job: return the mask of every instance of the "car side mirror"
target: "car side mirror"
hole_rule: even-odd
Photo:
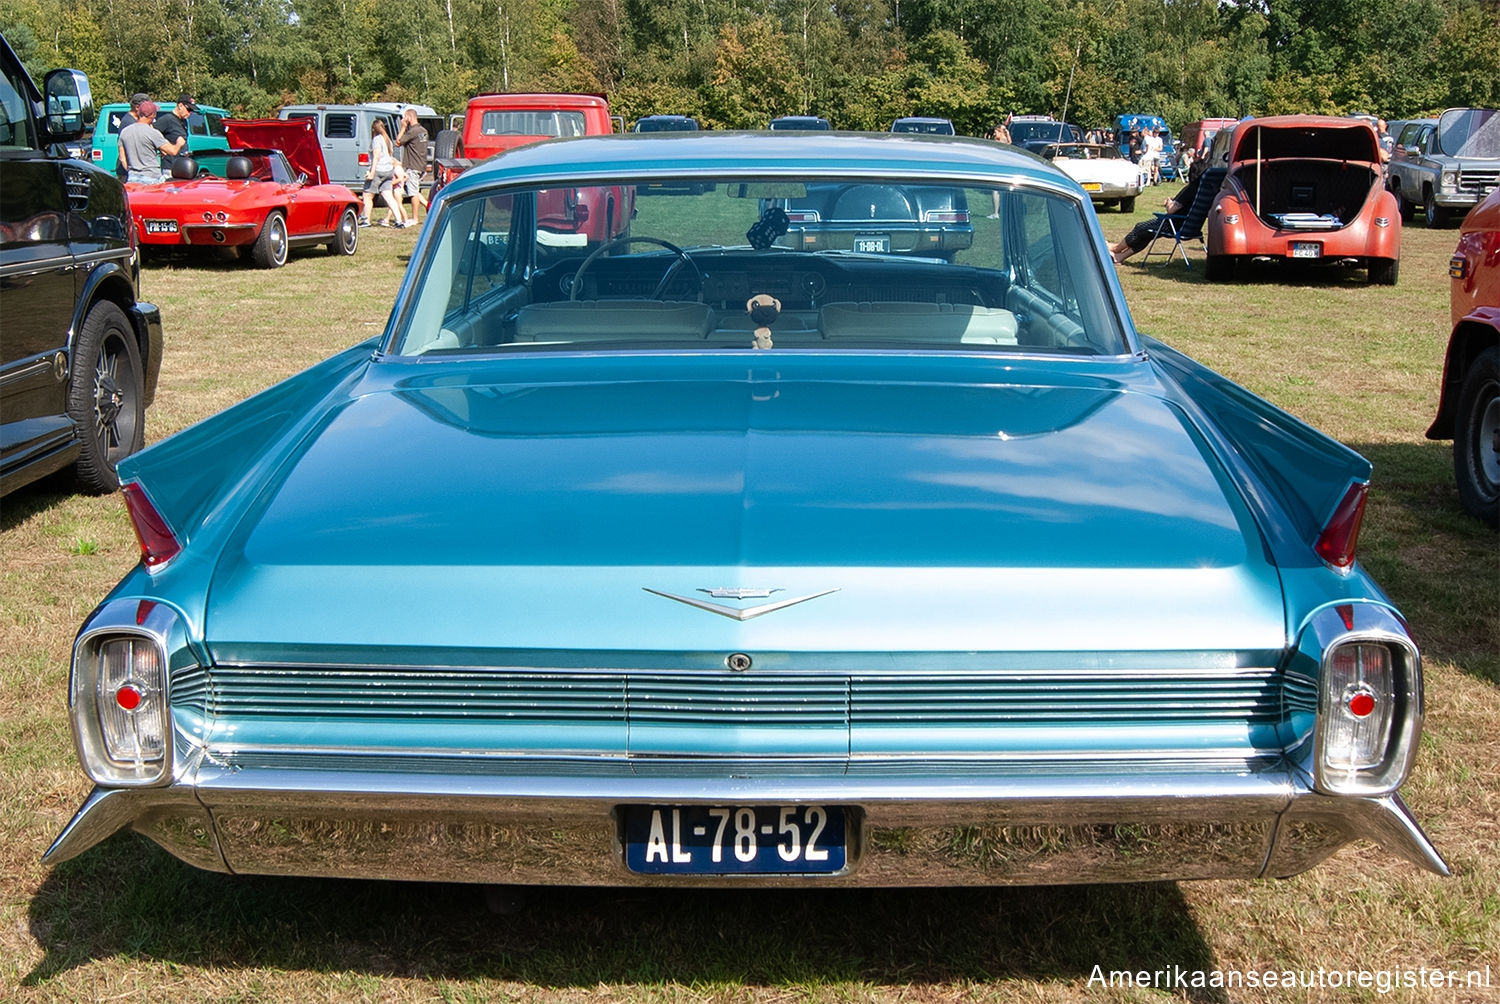
[[[44,127],[48,140],[60,143],[79,139],[90,129],[95,114],[91,90],[87,76],[79,70],[59,69],[47,73],[44,83],[45,116]]]
[[[310,180],[309,175],[305,172],[299,172],[297,176],[297,182],[299,186],[306,186]]]

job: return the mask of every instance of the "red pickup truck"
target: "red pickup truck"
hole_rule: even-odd
[[[599,95],[551,93],[495,93],[478,95],[469,101],[460,130],[445,130],[436,136],[434,194],[470,166],[519,146],[544,140],[608,134],[623,130],[623,120],[610,114],[606,99]],[[612,187],[556,189],[537,209],[540,224],[551,232],[583,235],[589,243],[603,242],[626,234],[634,211],[634,189],[613,186]]]

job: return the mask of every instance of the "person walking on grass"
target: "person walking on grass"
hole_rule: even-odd
[[[402,125],[395,143],[400,152],[400,158],[405,177],[404,190],[396,192],[398,200],[404,195],[411,199],[410,223],[416,225],[420,223],[418,208],[427,209],[428,203],[420,185],[428,167],[428,131],[419,123],[415,109],[409,107],[403,112]]]
[[[367,172],[362,194],[364,214],[359,221],[362,226],[369,226],[374,197],[378,192],[391,211],[382,225],[399,228],[407,226],[400,200],[395,191],[395,178],[399,165],[395,158],[389,131],[384,121],[377,118],[372,124],[371,159],[370,167]]]

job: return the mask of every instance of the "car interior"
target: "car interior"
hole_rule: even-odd
[[[786,202],[753,185],[720,185],[699,195],[637,196],[629,235],[595,243],[535,225],[535,206],[546,197],[510,196],[454,205],[394,347],[400,355],[562,350],[710,348],[941,349],[1055,352],[1110,355],[1124,352],[1122,330],[1093,249],[1081,246],[1087,232],[1082,207],[1051,193],[1001,192],[1002,217],[955,254],[865,253],[844,249],[800,251],[780,240],[768,241],[764,226]],[[704,233],[705,218],[712,212],[731,234]],[[887,219],[866,227],[883,235],[900,225]],[[968,192],[968,198],[989,206],[991,192]]]

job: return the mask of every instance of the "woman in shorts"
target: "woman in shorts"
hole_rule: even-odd
[[[373,121],[370,160],[370,167],[367,172],[362,194],[364,213],[359,222],[363,226],[369,226],[374,197],[378,192],[391,211],[382,225],[399,228],[406,226],[400,199],[395,188],[398,164],[394,156],[394,151],[388,129],[381,119]]]

